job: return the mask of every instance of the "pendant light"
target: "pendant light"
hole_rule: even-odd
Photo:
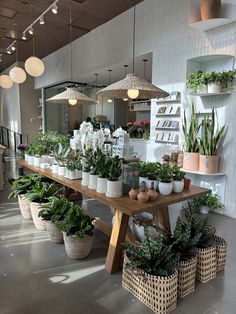
[[[125,78],[115,83],[114,83],[99,91],[98,90],[98,95],[109,97],[118,98],[127,98],[127,94],[131,99],[139,98],[140,99],[163,98],[168,96],[169,94],[165,91],[161,89],[149,82],[144,79],[140,78],[134,74],[135,60],[135,42],[136,16],[135,11],[136,9],[134,5],[134,12],[133,35],[133,50],[132,67],[133,73],[127,74]]]
[[[6,74],[0,76],[0,86],[5,89],[8,89],[12,87],[13,86],[13,82],[11,78],[10,79],[9,75],[4,75]]]
[[[35,38],[33,30],[33,29],[32,25],[29,30],[29,32],[32,36],[33,34],[33,56],[29,57],[25,62],[25,69],[28,74],[34,77],[38,77],[40,76],[44,73],[45,67],[43,62],[42,61],[42,60],[35,56]],[[32,9],[32,17],[33,15],[33,5],[31,5]]]
[[[125,78],[127,74],[127,71],[128,65],[124,65],[125,71]],[[124,96],[123,101],[127,102],[125,101],[128,101],[128,99],[129,98],[125,97]]]
[[[94,104],[95,101],[91,98],[78,91],[78,87],[66,87],[66,91],[65,91],[50,98],[45,101],[47,101],[52,103],[61,104],[67,105],[67,104],[71,105],[84,104]],[[71,80],[73,80],[72,57],[72,21],[71,6],[70,8],[70,58],[70,68]]]
[[[111,85],[111,74],[112,70],[108,70],[109,74],[109,85]],[[109,97],[107,101],[108,103],[112,103],[112,99]]]
[[[16,66],[15,66],[10,70],[9,75],[13,82],[17,83],[18,84],[24,83],[26,79],[26,72],[22,68],[18,66],[18,42],[16,38]]]

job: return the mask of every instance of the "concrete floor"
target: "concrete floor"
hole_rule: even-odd
[[[154,313],[124,289],[121,285],[121,272],[111,275],[104,270],[104,265],[109,239],[97,231],[95,235],[93,250],[89,257],[82,261],[75,261],[68,258],[63,245],[50,243],[46,233],[36,230],[32,222],[23,220],[16,201],[7,201],[8,189],[7,185],[4,191],[0,191],[0,314],[37,314],[41,313],[62,314],[93,313],[99,314],[114,313],[124,314],[131,313],[139,314]],[[228,260],[225,271],[218,274],[217,278],[206,284],[197,283],[195,292],[184,299],[178,301],[178,307],[172,314],[236,314],[236,300],[235,296],[236,284],[236,220],[214,214],[210,214],[210,222],[217,228],[217,233],[225,238],[228,243]],[[111,215],[105,207],[93,202],[92,212],[96,215],[108,220],[112,219]],[[8,164],[15,172],[14,160],[8,160]]]

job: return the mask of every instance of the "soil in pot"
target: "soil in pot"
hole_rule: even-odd
[[[49,238],[52,243],[56,243],[59,244],[64,242],[63,239],[63,235],[61,231],[57,228],[56,224],[51,222],[52,221],[46,221],[46,227],[49,237]]]
[[[27,198],[23,195],[18,195],[18,201],[20,210],[22,215],[24,219],[31,220],[32,220],[32,216],[30,208],[30,203]]]
[[[33,202],[30,202],[30,207],[33,220],[35,226],[38,230],[45,231],[46,229],[46,222],[39,217],[38,216],[38,215],[42,208],[41,207],[42,204]]]
[[[67,236],[65,232],[63,232],[63,237],[64,239],[66,252],[67,254],[70,258],[78,260],[86,258],[89,254],[91,252],[92,248],[93,237],[88,235],[81,239],[73,235],[74,236]]]

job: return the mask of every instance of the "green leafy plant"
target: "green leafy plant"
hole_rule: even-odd
[[[62,221],[64,218],[66,213],[73,207],[73,203],[66,199],[67,198],[61,198],[56,196],[52,196],[48,198],[48,203],[44,204],[41,206],[42,210],[40,211],[38,216],[42,218],[44,220],[50,221],[54,223],[57,221]]]
[[[40,203],[44,203],[48,202],[49,197],[58,195],[61,188],[56,184],[53,182],[54,183],[43,182],[39,181],[34,185],[30,191],[28,191],[26,195],[29,201],[32,202]]]
[[[84,147],[82,155],[83,171],[86,172],[90,172],[92,166],[93,160],[93,149],[91,148],[86,148]]]
[[[168,183],[172,182],[173,178],[172,173],[172,169],[169,165],[164,163],[165,164],[160,164],[159,166],[159,170],[158,177],[159,181],[164,183]]]
[[[184,179],[185,175],[185,174],[182,170],[181,172],[181,167],[180,167],[176,165],[177,166],[172,167],[172,172],[173,180],[176,181],[182,181]]]
[[[55,158],[59,165],[66,165],[67,162],[70,154],[71,153],[71,149],[70,146],[64,146],[60,143],[58,143],[55,147],[54,152]]]
[[[184,112],[183,131],[185,139],[185,151],[188,152],[193,153],[197,153],[199,150],[199,146],[198,135],[201,124],[199,124],[195,113],[195,108],[193,104],[192,105],[192,111],[190,120],[190,124],[188,125],[186,114],[185,110]]]
[[[110,158],[110,162],[108,163],[107,172],[107,179],[110,181],[118,181],[120,176],[121,176],[122,172],[122,162],[119,156],[114,156],[116,157]]]
[[[213,156],[217,155],[217,152],[220,141],[223,135],[225,130],[225,126],[221,127],[220,129],[216,130],[215,115],[215,109],[213,108],[211,113],[211,117],[205,117],[203,123],[203,136],[201,140],[200,138],[200,154],[206,156]]]
[[[209,77],[207,73],[204,73],[200,71],[197,73],[192,73],[190,76],[189,80],[187,80],[187,87],[190,88],[193,93],[197,93],[198,88],[204,85],[207,85],[208,83],[208,79]]]
[[[142,177],[148,177],[148,164],[145,162],[140,162],[139,165],[139,176]]]
[[[21,178],[11,180],[10,185],[11,183],[11,193],[10,193],[8,198],[12,198],[11,197],[15,198],[19,195],[23,195],[30,191],[32,188],[36,183],[37,182],[41,180],[41,176],[39,174],[35,174],[33,173],[28,175],[27,175],[20,177]]]
[[[160,163],[158,162],[149,162],[146,164],[147,172],[147,178],[150,180],[157,180],[158,178],[160,166]]]
[[[97,160],[97,166],[98,174],[100,178],[106,178],[107,176],[107,169],[110,165],[109,166],[110,161],[109,157],[105,154],[99,149],[97,149],[97,155],[98,153]]]
[[[151,275],[158,276],[170,276],[176,271],[178,260],[178,258],[175,254],[172,249],[172,245],[167,245],[163,235],[159,235],[159,236],[155,238],[151,238],[147,227],[144,227],[144,237],[143,241],[141,245],[130,244],[128,243],[124,245],[127,249],[127,254],[129,261],[126,267],[133,269],[140,269],[147,273]]]
[[[211,193],[204,196],[198,198],[194,198],[194,199],[190,201],[191,206],[194,212],[199,212],[201,207],[203,206],[207,206],[211,209],[216,209],[225,207],[224,206],[219,200],[219,195],[217,194]]]
[[[83,213],[83,212],[82,208],[78,205],[73,205],[65,215],[63,220],[61,221],[57,221],[56,224],[58,228],[62,231],[66,232],[66,235],[69,236],[75,235],[79,238],[83,238],[87,235],[92,236],[94,227],[92,223],[93,219],[89,216]]]

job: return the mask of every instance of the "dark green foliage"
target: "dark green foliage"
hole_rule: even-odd
[[[119,156],[114,156],[116,157],[110,158],[110,162],[108,162],[107,167],[107,179],[110,181],[118,181],[120,176],[121,176],[122,172],[122,162]]]
[[[110,165],[110,161],[109,157],[105,154],[99,149],[97,149],[98,158],[97,159],[97,167],[98,173],[100,178],[106,178],[107,176],[107,169]]]
[[[32,189],[36,182],[40,181],[43,178],[38,174],[37,174],[31,173],[33,174],[26,175],[19,178],[11,181],[11,193],[9,194],[9,198],[11,197],[15,197],[14,198],[21,194],[25,194]]]
[[[92,236],[94,227],[92,223],[93,219],[89,216],[83,213],[83,211],[81,207],[77,205],[73,205],[65,215],[64,219],[61,221],[56,222],[56,224],[60,230],[66,232],[67,236],[75,235],[76,236],[81,239],[88,235]]]
[[[200,211],[201,206],[207,206],[211,209],[215,209],[222,208],[225,206],[220,202],[219,197],[219,195],[217,194],[211,193],[204,196],[197,198],[195,198],[189,202],[193,211],[197,213]]]
[[[147,227],[145,227],[144,230],[145,235],[142,244],[139,246],[132,244],[125,244],[127,251],[127,255],[130,260],[127,266],[132,269],[140,269],[151,275],[158,276],[168,276],[172,275],[175,271],[178,263],[178,258],[175,254],[172,249],[172,245],[166,244],[164,236],[160,235],[155,238],[151,238]]]
[[[91,148],[86,148],[84,147],[82,155],[83,161],[83,171],[88,172],[90,172],[93,162],[93,149]]]
[[[185,175],[185,174],[182,170],[181,172],[181,167],[180,167],[176,165],[177,166],[172,167],[171,171],[172,169],[172,172],[173,180],[178,181],[182,181],[184,179]]]
[[[162,164],[160,164],[159,168],[158,177],[159,181],[163,182],[164,183],[170,183],[173,179],[172,173],[172,169],[168,164],[164,163]]]
[[[37,182],[32,188],[26,195],[30,202],[44,203],[48,202],[49,197],[58,195],[60,189],[57,184],[53,183],[43,182]]]
[[[44,220],[50,221],[54,223],[57,221],[60,221],[64,219],[66,213],[73,207],[73,203],[66,199],[67,198],[61,198],[56,196],[52,196],[48,198],[48,203],[44,204],[40,207],[43,209],[39,212],[39,217],[40,217]]]

